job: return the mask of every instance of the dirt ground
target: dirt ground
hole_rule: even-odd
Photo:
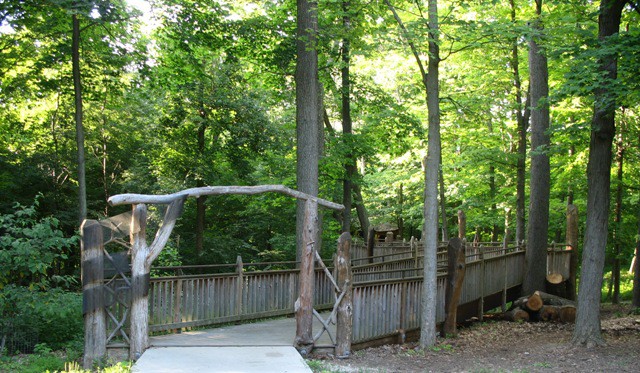
[[[342,372],[610,372],[640,372],[640,315],[629,314],[630,307],[625,305],[617,306],[605,305],[602,311],[602,330],[607,346],[589,349],[570,346],[574,324],[568,324],[537,322],[529,323],[498,321],[476,322],[467,327],[460,327],[458,337],[440,339],[435,347],[425,352],[421,351],[416,344],[389,345],[357,351],[348,359],[340,360],[327,357],[316,357],[321,360],[316,363],[324,368],[315,371]]]

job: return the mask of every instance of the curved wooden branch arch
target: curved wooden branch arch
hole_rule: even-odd
[[[336,210],[344,210],[344,206],[339,204],[310,195],[287,187],[283,185],[259,185],[257,186],[209,186],[196,188],[192,188],[171,194],[161,195],[125,194],[121,194],[113,196],[108,199],[108,203],[113,206],[128,204],[138,204],[142,203],[149,204],[167,204],[184,197],[196,197],[208,195],[227,195],[231,194],[242,195],[249,195],[273,192],[284,194],[299,199],[307,201],[313,201],[322,206]]]

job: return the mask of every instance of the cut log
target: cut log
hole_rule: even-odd
[[[548,274],[546,277],[547,282],[554,285],[557,285],[563,282],[564,280],[562,275],[558,273],[551,273],[553,274]]]
[[[540,310],[543,306],[543,302],[539,292],[536,291],[535,293],[528,296],[523,297],[519,298],[512,303],[511,309],[518,307],[526,311],[536,312]]]
[[[563,305],[565,306],[560,306],[558,310],[559,314],[559,320],[562,322],[570,323],[574,323],[576,318],[576,307],[572,305]]]
[[[539,291],[537,291],[529,297],[525,305],[526,305],[526,309],[534,312],[538,311],[542,308],[544,304],[541,296]]]
[[[563,306],[568,305],[576,307],[575,306],[575,302],[558,296],[543,292],[539,291],[535,292],[540,296],[544,304],[546,305]]]
[[[504,313],[504,318],[509,321],[529,321],[530,317],[528,312],[524,310],[519,307],[516,307]]]
[[[542,308],[539,312],[539,316],[541,321],[558,321],[559,319],[559,306],[554,306],[546,305],[542,307]]]
[[[564,279],[562,275],[558,273],[554,273],[546,275],[546,289],[548,293],[564,298],[568,297],[567,287],[568,289],[568,280]]]

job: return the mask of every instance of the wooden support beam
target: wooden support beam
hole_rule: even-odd
[[[337,254],[334,265],[338,285],[344,295],[339,301],[337,312],[336,333],[336,344],[335,355],[340,358],[347,357],[351,354],[352,320],[353,316],[352,293],[352,278],[350,254],[351,235],[347,232],[343,232],[338,241]]]
[[[180,196],[169,204],[165,213],[162,225],[156,234],[153,243],[149,246],[146,241],[147,208],[145,204],[138,204],[133,206],[132,223],[131,232],[136,232],[131,235],[132,255],[131,269],[132,273],[132,291],[130,345],[129,353],[131,360],[137,360],[147,348],[149,344],[149,328],[148,297],[150,270],[152,264],[166,244],[175,225],[177,218],[181,215],[183,206],[186,196]]]
[[[85,341],[83,365],[85,369],[92,369],[95,362],[102,360],[106,357],[106,315],[104,307],[104,291],[103,236],[101,224],[94,220],[84,220],[81,226],[81,255],[82,259],[81,272],[83,291],[83,308],[85,335]]]
[[[448,271],[445,301],[445,310],[446,314],[444,323],[442,329],[442,336],[453,335],[457,333],[456,323],[457,319],[457,309],[461,294],[466,267],[466,262],[465,247],[461,238],[453,238],[449,240],[448,249]]]

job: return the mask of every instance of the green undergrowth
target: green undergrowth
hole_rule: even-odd
[[[623,269],[620,274],[620,293],[619,300],[622,302],[627,302],[632,301],[633,295],[633,274]],[[603,278],[602,293],[602,302],[610,302],[612,295],[609,290],[610,286],[612,273],[610,272],[605,273]]]
[[[79,361],[81,357],[78,351],[68,351],[62,350],[56,351],[52,351],[45,346],[38,345],[34,354],[20,354],[11,356],[5,355],[0,356],[0,372],[33,373],[90,373],[94,372],[103,373],[127,373],[131,372],[131,364],[128,362],[122,362],[112,363],[102,368],[98,368],[93,370],[85,370],[81,368]]]

